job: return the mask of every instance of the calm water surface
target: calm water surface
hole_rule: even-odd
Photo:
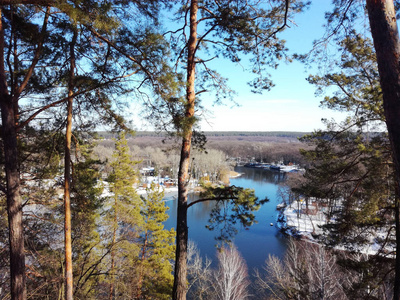
[[[261,199],[267,197],[270,201],[266,203],[255,213],[258,224],[255,224],[246,230],[238,226],[238,233],[234,238],[233,242],[241,253],[247,263],[249,270],[262,267],[269,254],[273,254],[281,258],[286,249],[285,237],[280,234],[278,229],[275,225],[277,216],[276,206],[279,202],[277,196],[278,184],[284,180],[285,174],[273,171],[241,167],[236,167],[235,171],[244,174],[240,177],[231,179],[231,184],[245,188],[250,188],[255,190],[255,195]],[[217,232],[210,231],[204,227],[208,224],[209,214],[213,206],[212,202],[206,202],[197,204],[189,208],[188,214],[189,238],[197,244],[202,256],[207,256],[215,262],[216,247],[217,242],[215,239]],[[165,224],[166,228],[176,227],[176,221],[177,201],[173,201],[174,198],[167,199],[167,204],[170,208],[169,212],[170,217]],[[196,195],[190,195],[189,201],[195,199]],[[271,222],[275,226],[270,226]]]

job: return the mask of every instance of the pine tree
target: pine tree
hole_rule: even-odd
[[[0,14],[0,102],[2,124],[2,133],[5,163],[6,183],[2,189],[6,194],[7,198],[7,202],[10,256],[10,266],[11,296],[13,300],[18,299],[22,300],[26,299],[25,259],[24,235],[22,222],[23,216],[19,169],[17,137],[18,111],[18,99],[27,83],[31,75],[31,71],[37,63],[47,26],[49,9],[47,10],[42,29],[36,50],[33,57],[32,64],[25,75],[23,81],[16,83],[19,89],[9,91],[5,69],[5,51],[6,47],[5,42],[5,24],[3,21],[4,11],[1,7]]]
[[[159,1],[141,1],[141,3],[126,1],[104,1],[100,2],[88,1],[71,2],[59,1],[4,1],[1,8],[0,45],[1,56],[0,73],[0,100],[2,115],[5,160],[6,182],[1,188],[8,198],[8,215],[10,235],[11,279],[11,293],[13,299],[26,299],[25,278],[25,264],[22,222],[22,205],[19,172],[22,168],[18,157],[22,156],[18,147],[18,138],[22,130],[40,114],[51,108],[55,108],[73,97],[77,108],[84,114],[80,114],[90,126],[96,124],[93,117],[88,118],[89,112],[99,113],[101,122],[115,121],[121,127],[125,126],[122,118],[116,114],[111,103],[123,97],[109,97],[132,90],[132,85],[128,84],[124,86],[126,74],[134,74],[144,80],[139,85],[146,86],[147,81],[153,83],[150,77],[161,72],[155,71],[155,66],[141,56],[146,48],[154,53],[148,58],[157,63],[165,52],[165,47],[158,47],[162,41],[159,35],[148,29],[152,27],[136,26],[137,33],[131,32],[133,22],[121,29],[122,22],[116,20],[128,17],[125,11],[133,7],[138,9],[141,17],[156,20]],[[76,63],[82,73],[75,76],[74,85],[78,89],[68,95],[68,56],[70,52],[67,48],[73,35],[71,31],[71,21],[79,28],[80,36],[77,47]],[[122,13],[117,16],[112,8],[113,4],[120,5]],[[30,100],[22,111],[19,100],[23,97]],[[153,40],[152,47],[148,47],[142,40]],[[128,44],[133,47],[128,51],[120,45]],[[46,117],[51,120],[54,116],[49,113]],[[113,55],[114,52],[123,55]],[[110,46],[104,47],[105,42]]]
[[[64,172],[64,217],[65,219],[64,224],[65,270],[65,300],[73,300],[73,283],[72,250],[71,205],[70,189],[71,181],[71,150],[72,128],[73,106],[73,96],[75,88],[75,77],[76,59],[75,50],[78,33],[74,27],[73,34],[70,46],[70,66],[68,82],[67,116],[66,127],[65,143]]]
[[[301,138],[302,141],[314,146],[313,150],[301,151],[309,163],[305,176],[306,180],[300,188],[296,188],[296,192],[307,198],[313,197],[322,205],[328,208],[327,214],[328,222],[325,226],[327,236],[322,236],[321,240],[331,246],[339,244],[344,245],[351,251],[357,251],[371,242],[371,236],[375,236],[375,241],[381,246],[380,257],[358,263],[354,262],[349,263],[359,272],[371,273],[371,276],[362,276],[365,285],[376,286],[387,274],[381,271],[390,267],[384,254],[391,250],[396,245],[396,239],[392,232],[392,226],[395,226],[395,186],[393,170],[391,166],[392,158],[387,134],[383,132],[372,132],[376,128],[384,128],[385,117],[383,111],[381,87],[378,78],[376,58],[371,42],[357,34],[352,34],[339,43],[342,51],[340,70],[321,76],[310,76],[309,81],[318,87],[317,93],[323,92],[325,87],[337,87],[333,94],[325,97],[322,104],[332,109],[347,112],[351,114],[343,123],[338,124],[330,122],[325,130],[319,130]],[[360,288],[358,281],[353,288]],[[377,259],[381,267],[376,267]]]
[[[366,3],[371,31],[374,43],[374,47],[376,52],[380,81],[383,97],[383,104],[393,161],[396,186],[395,216],[396,220],[396,249],[400,249],[400,117],[400,103],[399,99],[400,87],[400,69],[399,65],[400,45],[399,30],[398,30],[395,6],[393,0],[387,0],[378,2],[368,0]],[[393,299],[400,300],[400,256],[398,250],[396,256],[394,291]]]
[[[166,212],[168,208],[163,200],[164,196],[164,192],[158,190],[158,187],[153,182],[147,190],[147,195],[142,197],[143,202],[141,212],[143,219],[143,224],[140,233],[138,242],[141,248],[139,255],[138,268],[138,284],[137,288],[136,299],[169,299],[172,292],[173,279],[172,270],[175,248],[175,236],[176,234],[174,229],[168,230],[164,229],[163,223],[169,218]]]
[[[111,162],[112,172],[109,176],[108,181],[110,185],[110,192],[113,193],[111,207],[108,213],[108,217],[111,223],[110,262],[109,295],[109,299],[114,299],[119,293],[128,294],[133,294],[134,289],[129,282],[131,282],[134,276],[135,262],[139,254],[140,249],[136,242],[138,231],[143,222],[140,212],[141,208],[141,201],[135,189],[134,184],[138,182],[138,175],[133,166],[138,163],[133,161],[130,156],[125,133],[121,133],[115,144],[115,150],[113,156],[113,161]]]
[[[250,84],[254,91],[259,92],[270,89],[274,85],[266,73],[266,66],[277,67],[277,61],[285,55],[284,41],[278,38],[277,34],[286,28],[289,17],[295,12],[301,11],[304,6],[303,1],[291,1],[276,2],[271,6],[264,6],[257,1],[236,2],[232,1],[202,1],[192,0],[180,9],[183,27],[175,32],[182,35],[178,37],[173,37],[173,47],[176,51],[178,63],[182,60],[186,64],[185,74],[186,82],[184,95],[167,99],[168,112],[172,114],[172,123],[175,127],[181,140],[181,149],[178,180],[177,244],[175,265],[173,299],[186,299],[187,247],[188,240],[187,211],[188,205],[187,200],[190,171],[192,142],[197,136],[194,131],[198,117],[195,112],[201,107],[199,94],[211,90],[215,91],[216,102],[230,95],[231,91],[226,84],[226,80],[215,71],[209,68],[207,62],[221,55],[235,63],[240,62],[239,54],[251,54],[251,69],[257,76]],[[206,58],[200,57],[204,48]]]
[[[96,159],[92,152],[92,143],[81,145],[75,147],[75,162],[73,166],[71,177],[71,215],[73,271],[74,285],[74,297],[78,299],[96,299],[98,296],[96,289],[100,281],[100,274],[104,271],[100,268],[105,260],[105,256],[101,254],[104,248],[101,242],[100,234],[101,230],[99,227],[101,217],[100,213],[104,205],[105,200],[102,196],[103,188],[100,171],[103,163]],[[81,139],[80,142],[85,142]]]
[[[64,273],[63,229],[64,217],[62,202],[62,181],[55,178],[62,178],[62,158],[64,151],[62,144],[64,133],[58,133],[57,145],[59,143],[59,155],[54,155],[55,149],[51,147],[46,133],[42,132],[41,139],[48,142],[37,145],[44,161],[49,154],[59,158],[56,164],[58,173],[53,174],[55,166],[51,163],[46,171],[43,164],[43,176],[32,180],[30,186],[30,203],[26,208],[24,220],[24,225],[26,229],[26,254],[29,261],[27,287],[29,299],[44,299],[56,295],[61,297],[65,290]],[[104,258],[100,253],[103,249],[98,231],[99,213],[102,202],[101,194],[103,189],[101,184],[99,184],[101,163],[92,156],[90,144],[80,145],[83,141],[77,132],[74,132],[75,142],[71,146],[72,154],[71,194],[71,215],[73,271],[74,285],[74,296],[80,299],[96,299],[96,288],[102,272],[101,263]],[[47,132],[48,135],[53,136],[54,132]]]

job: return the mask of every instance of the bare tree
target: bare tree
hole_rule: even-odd
[[[211,266],[212,261],[207,257],[205,258],[204,263],[199,250],[196,245],[193,241],[189,240],[188,245],[188,294],[190,299],[204,300],[208,299],[212,299],[211,286],[212,273]]]
[[[285,299],[284,291],[289,289],[291,285],[287,271],[282,262],[278,257],[269,255],[264,268],[265,272],[268,275],[261,274],[259,270],[255,269],[255,279],[256,277],[255,285],[258,293],[258,297],[262,299],[268,298],[268,295],[272,295],[274,299],[279,300]]]
[[[339,268],[336,262],[336,256],[331,252],[323,248],[323,246],[306,242],[297,242],[290,240],[287,253],[282,261],[274,256],[269,256],[264,269],[266,272],[265,277],[257,271],[255,275],[257,288],[263,295],[266,299],[270,296],[274,299],[313,299],[317,300],[340,299],[344,300],[348,298],[345,292],[346,285],[350,286],[354,279],[348,279],[355,275],[348,271]]]
[[[308,261],[312,262],[309,266],[309,275],[311,279],[311,287],[313,298],[322,300],[327,299],[348,299],[341,285],[342,279],[336,263],[336,257],[331,252],[324,249],[322,245],[316,244],[308,244],[311,245],[310,250],[305,253]]]
[[[248,288],[250,284],[248,277],[247,267],[245,262],[235,246],[231,245],[228,249],[224,247],[218,252],[217,257],[219,264],[218,269],[214,273],[214,279],[215,281],[213,286],[215,290],[214,299],[227,300],[242,300],[249,297]]]

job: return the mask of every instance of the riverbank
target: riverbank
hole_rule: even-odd
[[[158,185],[159,191],[164,191],[164,198],[168,198],[169,201],[171,199],[169,198],[177,197],[178,195],[178,187],[176,186],[169,186],[164,184],[160,184]],[[197,185],[197,181],[192,180],[189,184],[189,193],[197,193],[201,191],[201,187]],[[229,177],[230,179],[234,179],[239,177],[243,175],[243,173],[241,173],[234,171],[229,171]],[[147,191],[145,187],[141,186],[136,189],[137,193],[140,195],[146,195]],[[146,180],[147,184],[148,185],[152,183],[153,182],[157,183],[158,177],[148,176]],[[164,183],[164,180],[160,181]]]
[[[239,173],[235,171],[230,171],[229,173],[229,177],[230,179],[239,177],[243,175],[243,173]]]
[[[267,197],[270,201],[262,205],[259,210],[254,213],[257,221],[249,229],[244,229],[240,224],[236,224],[237,234],[234,236],[232,241],[238,249],[242,256],[246,261],[249,270],[256,268],[261,268],[269,255],[273,255],[277,257],[282,258],[286,250],[286,237],[279,233],[275,226],[270,226],[271,222],[275,223],[276,217],[277,191],[279,187],[277,180],[277,173],[267,170],[239,167],[235,167],[236,173],[241,175],[230,179],[230,184],[238,187],[254,189],[257,197],[263,199]],[[220,236],[223,226],[211,231],[206,227],[208,224],[212,210],[215,206],[213,201],[205,201],[189,207],[188,214],[189,239],[196,243],[203,259],[208,258],[214,262],[216,268],[216,255],[217,251],[215,246],[220,242],[214,238]],[[177,212],[177,202],[173,196],[164,198],[169,209],[167,213],[171,216],[165,223],[165,229],[176,228]],[[198,195],[191,193],[188,197],[189,202],[194,201],[198,199]]]
[[[167,187],[159,185],[159,192],[164,191],[164,197],[168,197],[177,196],[178,194],[178,188],[177,186]],[[147,192],[146,188],[142,187],[140,187],[136,189],[138,195],[146,195],[147,193]]]
[[[280,204],[276,207],[280,212],[278,216],[278,226],[282,232],[291,236],[295,236],[311,242],[319,243],[321,238],[325,234],[323,227],[328,224],[327,213],[327,207],[324,205],[315,201],[310,200],[308,205],[303,201],[294,201],[289,205]],[[368,244],[362,245],[340,246],[336,246],[335,249],[340,250],[350,250],[359,252],[364,254],[373,255],[380,253],[389,253],[395,250],[392,246],[387,246],[382,249],[380,243],[378,242],[386,238],[386,230],[381,228],[371,232]],[[335,222],[335,219],[328,220],[331,224]]]

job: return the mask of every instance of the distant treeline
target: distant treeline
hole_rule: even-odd
[[[259,131],[216,131],[214,132],[205,132],[203,133],[207,136],[258,136],[279,137],[283,137],[298,138],[308,133],[306,132],[300,132],[278,131],[265,131],[267,132]]]
[[[310,132],[301,132],[279,131],[211,131],[202,132],[206,135],[205,136],[209,137],[216,136],[214,137],[225,136],[252,136],[279,137],[294,138],[298,138]],[[137,131],[133,136],[140,137],[165,137],[166,134],[153,131]],[[118,136],[115,133],[103,131],[99,131],[98,134],[99,136],[107,139],[110,138],[114,138]],[[130,137],[129,135],[126,137]]]

